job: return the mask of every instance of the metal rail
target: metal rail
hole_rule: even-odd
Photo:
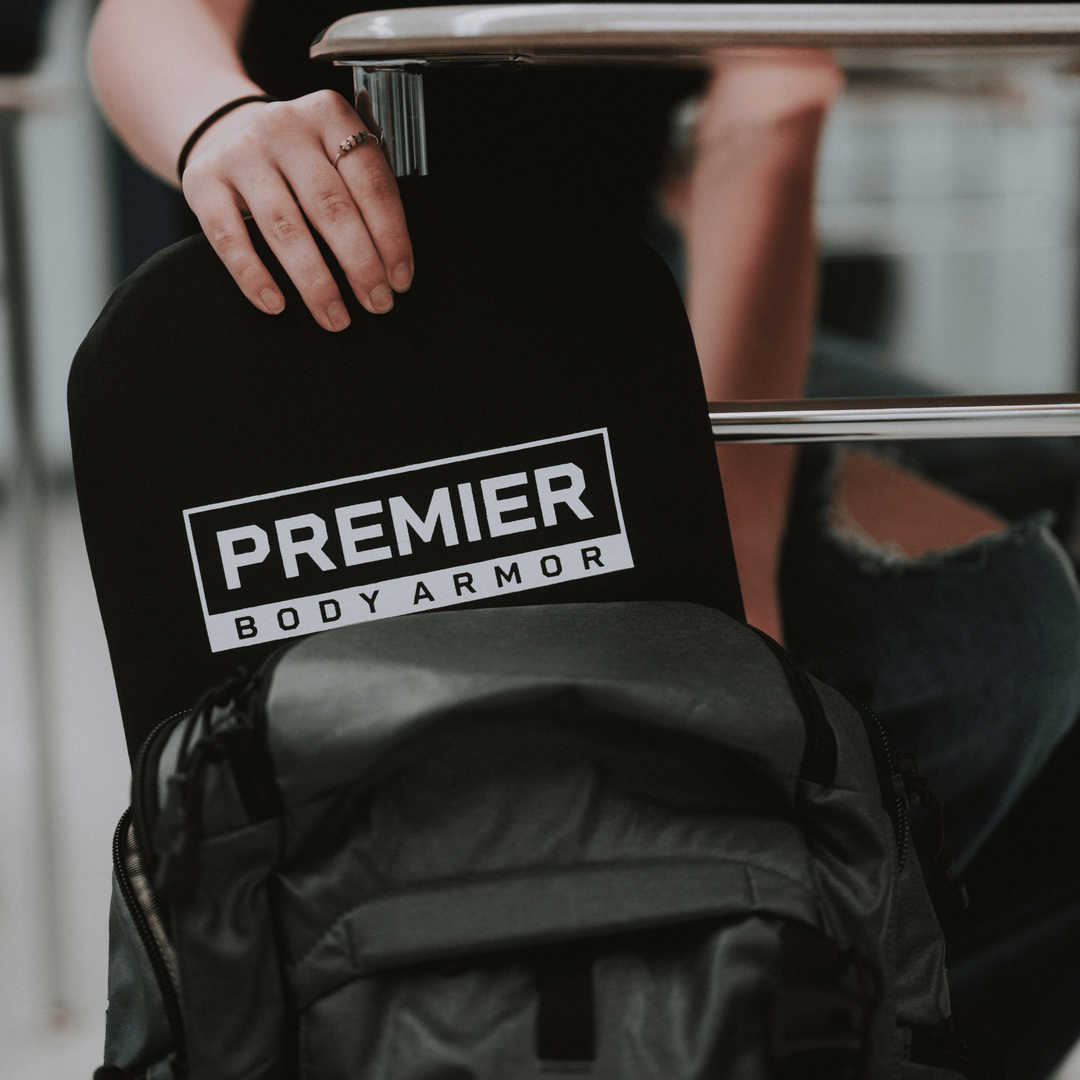
[[[773,443],[922,440],[927,439],[1080,436],[1080,394],[1060,395],[982,396],[956,397],[812,399],[785,401],[714,402],[708,406],[715,441]]]
[[[1075,57],[1080,41],[1080,3],[903,4],[843,4],[546,3],[542,4],[460,5],[364,12],[340,19],[325,30],[311,47],[311,56],[339,62],[420,61],[447,58],[518,57],[533,63],[656,59],[661,62],[702,61],[716,48],[754,46],[821,46],[835,49],[906,50],[971,49],[1060,51]]]
[[[424,69],[444,64],[651,64],[701,67],[720,50],[737,53],[748,48],[799,46],[829,47],[845,69],[922,68],[960,62],[981,68],[1036,61],[1057,68],[1080,69],[1080,3],[1040,4],[827,4],[550,3],[441,6],[358,13],[339,20],[326,29],[310,48],[311,57],[353,67],[355,92],[369,91],[375,117],[388,136],[388,153],[396,175],[423,175],[427,173],[422,80]]]

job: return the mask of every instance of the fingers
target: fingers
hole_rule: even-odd
[[[300,209],[280,173],[268,171],[255,185],[246,184],[243,199],[263,236],[319,325],[330,331],[342,330],[350,324],[350,318],[333,277],[321,255]],[[246,297],[262,311],[273,315],[284,308],[284,297],[252,246],[237,203],[237,194],[224,184],[192,203],[208,240]]]
[[[336,173],[345,184],[354,204],[361,208],[365,225],[385,269],[390,285],[397,291],[405,291],[410,287],[413,275],[413,257],[404,212],[390,165],[375,140],[369,140],[339,159]]]
[[[211,245],[248,300],[258,308],[268,314],[277,314],[285,307],[285,300],[275,281],[257,255],[252,245],[239,208],[227,190],[223,189],[219,194],[225,196],[206,200],[196,210],[201,226]]]
[[[321,256],[311,234],[311,228],[323,237],[343,270],[353,292],[362,305],[373,314],[385,313],[393,307],[392,289],[378,244],[382,237],[365,218],[361,208],[373,213],[371,200],[357,199],[326,157],[323,148],[294,145],[281,154],[281,176],[268,179],[253,201],[252,211],[257,225],[319,323],[339,330],[349,322],[333,278]],[[397,201],[396,189],[382,196]],[[412,256],[405,233],[405,250]]]
[[[247,298],[262,311],[273,314],[284,306],[284,298],[255,251],[242,221],[242,207],[247,209],[316,321],[327,330],[343,330],[351,321],[336,283],[311,233],[321,235],[338,261],[358,302],[375,315],[391,310],[394,291],[404,291],[411,285],[413,273],[412,249],[394,176],[374,139],[341,156],[337,170],[332,163],[340,141],[359,130],[371,130],[339,95],[326,91],[290,102],[255,106],[240,121],[209,132],[196,147],[184,176],[184,192],[215,250]]]

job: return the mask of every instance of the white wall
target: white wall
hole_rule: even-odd
[[[1034,70],[1016,70],[1007,79],[943,88],[853,88],[836,106],[826,130],[819,175],[819,228],[825,252],[880,252],[896,258],[899,288],[890,348],[895,366],[950,388],[971,393],[1066,392],[1075,388],[1078,356],[1076,325],[1077,200],[1080,166],[1077,85]]]

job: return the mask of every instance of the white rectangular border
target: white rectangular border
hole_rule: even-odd
[[[323,629],[391,617],[429,608],[449,606],[634,567],[627,538],[607,428],[598,428],[562,436],[441,459],[242,498],[203,505],[182,511],[200,602],[212,653],[303,635]],[[303,597],[211,615],[208,610],[191,524],[192,515],[213,510],[248,504],[461,462],[587,438],[596,435],[602,436],[620,532],[610,536],[543,548],[416,575],[408,575],[363,586],[316,593]],[[456,595],[454,575],[471,574],[476,592]],[[521,583],[496,578],[496,565],[506,571],[517,562]],[[334,603],[341,612],[340,617],[326,622],[320,614],[320,604]],[[237,620],[250,619],[258,633],[240,640]],[[541,561],[555,557],[562,570],[556,575],[542,571]],[[601,565],[586,561],[581,550],[599,546]],[[373,596],[374,590],[379,590],[373,613],[361,595]],[[434,599],[416,598],[421,580]],[[296,613],[297,623],[291,627],[282,624],[292,621],[291,611]],[[548,572],[556,567],[554,562],[544,562]]]

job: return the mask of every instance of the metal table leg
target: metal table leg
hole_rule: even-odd
[[[354,67],[354,87],[357,98],[364,90],[368,93],[375,118],[383,133],[387,150],[395,176],[428,175],[426,130],[425,126],[422,71],[411,65],[373,68]]]

